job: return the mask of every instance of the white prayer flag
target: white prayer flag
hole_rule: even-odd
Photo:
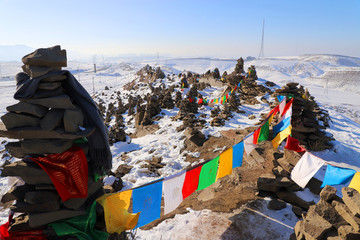
[[[244,144],[245,151],[247,155],[248,156],[249,156],[251,152],[255,149],[257,145],[253,143],[254,136],[252,132],[251,135],[248,136],[243,140]]]
[[[286,105],[286,97],[284,97],[280,103],[279,106],[279,111],[280,117],[283,113],[284,109]]]
[[[304,155],[303,155],[295,166],[291,173],[291,179],[304,189],[305,187],[310,180],[322,166],[325,162],[325,161],[307,152],[306,151]]]
[[[183,200],[182,191],[186,173],[186,171],[184,171],[184,172],[177,175],[177,177],[175,174],[175,177],[171,176],[171,178],[165,178],[163,183],[164,191],[164,214],[166,214],[176,209]]]

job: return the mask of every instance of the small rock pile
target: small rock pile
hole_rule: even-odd
[[[329,142],[333,140],[329,133],[325,132],[325,130],[329,125],[330,118],[327,112],[319,108],[319,107],[307,90],[304,90],[303,86],[298,87],[299,83],[288,83],[280,89],[275,90],[274,95],[281,95],[290,96],[294,97],[292,112],[292,135],[299,140],[301,144],[305,145],[308,150],[315,151],[319,151],[332,148]]]
[[[346,187],[342,188],[342,192],[343,196],[342,199],[337,196],[335,187],[326,185],[320,194],[320,201],[315,205],[311,206],[306,214],[303,214],[303,220],[298,221],[294,228],[294,232],[289,239],[304,240],[310,239],[325,240],[325,239],[332,240],[353,240],[360,239],[360,194],[354,189]]]
[[[101,142],[100,126],[106,132],[106,128],[102,121],[95,104],[91,98],[71,74],[67,71],[61,71],[61,67],[67,66],[66,51],[61,49],[59,45],[51,48],[39,49],[34,52],[23,57],[23,71],[16,76],[17,84],[17,91],[14,97],[20,102],[7,107],[8,112],[1,117],[3,125],[0,131],[0,136],[20,140],[15,142],[10,142],[5,146],[7,150],[13,157],[22,159],[4,166],[1,172],[1,177],[10,177],[14,180],[10,190],[1,199],[2,204],[9,207],[15,215],[10,221],[7,230],[11,233],[22,231],[40,230],[50,239],[58,239],[54,231],[47,225],[57,221],[86,214],[86,209],[98,197],[104,194],[101,181],[95,181],[95,173],[110,170],[111,166],[106,166],[101,170],[94,160],[95,151],[91,136],[96,133],[99,143]],[[80,96],[86,99],[87,109],[78,98]],[[101,125],[94,124],[95,119],[99,119]],[[95,113],[89,117],[90,107]],[[110,148],[107,156],[111,159]]]
[[[162,79],[166,77],[164,73],[161,69],[160,67],[155,68],[155,69],[148,65],[146,65],[146,66],[140,69],[136,74],[140,77],[140,81],[145,82],[151,83],[155,81],[157,79]]]

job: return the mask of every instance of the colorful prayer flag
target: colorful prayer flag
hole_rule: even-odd
[[[186,172],[184,183],[182,190],[183,199],[184,199],[190,195],[192,193],[198,188],[199,178],[202,166],[199,166]]]
[[[219,167],[217,175],[216,180],[232,173],[232,163],[233,151],[232,147],[231,147],[220,154],[219,163]]]
[[[199,104],[203,103],[203,99],[201,97],[198,102]]]
[[[211,99],[210,103],[213,103],[214,101],[214,99]]]
[[[254,135],[252,132],[250,135],[249,134],[246,138],[245,137],[243,141],[244,143],[244,148],[247,155],[248,157],[252,151],[256,148],[256,144],[253,143]]]
[[[276,136],[272,141],[272,142],[274,149],[277,149],[278,147],[284,139],[288,137],[291,133],[292,127],[290,124],[287,128],[277,134]]]
[[[359,193],[360,191],[360,172],[356,172],[351,181],[348,187],[351,188],[352,188],[358,191]]]
[[[224,105],[227,99],[227,96],[224,95],[223,98],[223,103]]]
[[[199,181],[197,190],[201,190],[209,186],[215,182],[217,174],[219,161],[219,156],[206,163],[202,166],[201,171],[199,177]]]
[[[325,161],[313,155],[308,152],[305,152],[305,153],[300,159],[293,169],[291,173],[291,179],[301,187],[304,188],[310,180],[322,166],[325,162]]]
[[[232,166],[233,168],[238,167],[240,167],[242,164],[244,148],[244,143],[243,141],[233,146],[233,159]]]
[[[291,125],[291,117],[289,117],[283,120],[273,127],[274,136],[278,133],[283,131]]]
[[[104,240],[108,239],[109,233],[101,231],[96,229],[95,227],[97,215],[96,214],[96,201],[94,201],[92,205],[87,209],[87,214],[83,215],[72,218],[48,224],[54,229],[57,236],[65,236],[69,235],[74,236],[78,239],[81,240],[95,239],[100,240]]]
[[[325,174],[324,180],[321,186],[321,188],[325,187],[327,185],[337,185],[344,184],[351,180],[356,172],[355,170],[346,168],[342,168],[330,165],[327,165],[327,168]]]
[[[269,126],[272,122],[273,118],[275,115],[279,110],[279,105],[278,105],[272,109],[267,116],[267,119],[269,116]]]
[[[255,131],[253,135],[253,142],[254,144],[258,144],[258,142],[264,141],[268,140],[269,134],[269,119],[267,119],[265,123],[260,127],[256,130]]]
[[[183,200],[182,190],[184,183],[186,172],[184,171],[174,176],[168,177],[170,178],[165,178],[164,183],[164,214],[171,212],[177,208]]]
[[[219,99],[217,97],[215,100],[215,104],[217,104]]]
[[[286,105],[286,98],[287,97],[283,96],[282,101],[281,99],[279,106],[278,104],[279,108],[280,116],[282,115],[285,109]]]
[[[162,180],[157,182],[137,188],[133,189],[133,213],[140,213],[139,219],[136,227],[140,227],[145,225],[159,218],[160,218],[161,204],[162,190],[163,182]]]
[[[128,190],[126,191],[120,192],[112,194],[106,194],[98,198],[96,201],[103,206],[104,210],[104,216],[106,227],[106,231],[111,234],[114,233],[120,233],[126,230],[134,229],[136,225],[139,218],[140,213],[134,214],[129,213],[128,210],[130,205],[130,201],[132,193],[132,190]]]
[[[280,121],[281,121],[287,118],[292,116],[292,106],[294,98],[292,98],[285,106],[283,111],[281,112],[280,117]]]
[[[287,149],[298,152],[304,152],[307,150],[301,146],[300,147],[300,142],[296,138],[289,136],[288,135],[285,147]]]

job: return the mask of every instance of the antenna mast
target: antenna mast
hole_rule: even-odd
[[[265,22],[263,18],[263,22],[262,35],[261,47],[259,55],[258,59],[259,58],[264,58],[264,22]]]

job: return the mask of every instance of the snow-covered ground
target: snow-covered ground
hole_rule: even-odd
[[[360,82],[360,58],[332,55],[304,55],[304,56],[269,58],[245,61],[245,68],[255,64],[260,84],[270,80],[280,86],[290,82],[297,82],[307,88],[321,107],[329,112],[332,122],[328,132],[334,135],[334,149],[313,153],[327,161],[340,164],[360,171],[360,127],[358,115],[360,114],[360,86],[356,83]],[[123,179],[126,188],[138,186],[156,179],[174,174],[185,168],[189,163],[184,162],[185,154],[191,154],[196,157],[198,153],[181,152],[183,135],[174,129],[182,123],[170,120],[177,112],[177,108],[173,110],[162,110],[163,117],[157,122],[161,128],[153,134],[131,140],[126,143],[120,142],[113,145],[111,149],[113,154],[113,170],[124,163],[134,166],[130,173],[125,175]],[[97,64],[97,73],[93,73],[94,63],[90,63],[68,61],[68,68],[86,89],[98,99],[102,99],[107,103],[116,101],[116,95],[110,96],[115,92],[119,91],[124,100],[126,94],[135,94],[144,95],[149,91],[146,86],[135,92],[123,91],[123,85],[136,78],[135,72],[147,64],[154,66],[160,66],[173,81],[162,80],[155,83],[169,85],[178,83],[177,75],[185,70],[201,73],[218,68],[221,74],[225,71],[231,73],[235,66],[236,60],[227,59],[185,58],[183,59],[160,59],[131,62],[111,61]],[[207,210],[191,212],[165,221],[151,230],[145,231],[137,230],[137,239],[193,239],[194,233],[203,234],[214,232],[209,230],[198,228],[206,222],[214,224],[215,215],[219,217],[218,222],[228,219],[230,215],[220,215],[212,213]],[[268,105],[262,103],[254,106],[241,106],[247,114],[237,114],[222,127],[205,126],[203,132],[217,137],[220,130],[243,128],[254,125],[258,120],[261,113],[265,113],[269,111]],[[14,76],[21,71],[21,63],[11,62],[0,62],[1,69],[0,84],[0,116],[6,112],[6,106],[16,103],[13,97],[16,87]],[[292,228],[297,220],[289,208],[278,212],[266,210],[266,200],[259,205],[261,212],[273,219],[282,221]],[[154,155],[163,157],[162,163],[166,164],[159,174],[149,173],[146,168],[141,167],[141,161],[150,160]],[[223,90],[214,87],[202,92],[204,96],[216,96]],[[0,178],[0,195],[4,194],[9,188],[6,178]],[[223,233],[216,237],[220,232],[227,229],[232,223],[229,219],[227,227],[223,226],[216,226],[218,230],[213,239],[220,239],[224,237]],[[280,233],[276,239],[287,239],[292,230],[284,225],[284,235]],[[8,214],[7,210],[1,210],[0,215],[0,224],[5,223]],[[131,124],[126,126],[125,130],[128,134],[134,132],[134,120]],[[210,116],[210,107],[206,106],[200,110]],[[249,226],[256,223],[259,218],[249,218]],[[269,229],[276,228],[276,221],[270,220]],[[324,173],[323,169],[315,176],[322,180]],[[3,139],[0,138],[0,151],[4,149]],[[108,176],[105,183],[111,183],[114,179]],[[124,113],[125,123],[132,119]],[[128,158],[124,159],[120,155],[126,151]],[[253,113],[256,118],[251,120],[247,117]],[[316,197],[304,192],[307,197],[312,198]],[[284,216],[288,216],[288,220],[283,220]],[[110,90],[105,90],[106,85]],[[259,234],[259,239],[263,239]]]

